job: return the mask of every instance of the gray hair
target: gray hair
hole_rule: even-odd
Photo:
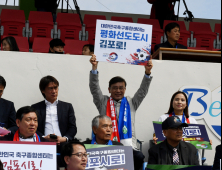
[[[102,119],[110,120],[111,122],[111,118],[105,115],[98,115],[100,116],[96,116],[93,120],[92,123],[92,127],[94,127],[98,128],[99,126],[99,121]]]

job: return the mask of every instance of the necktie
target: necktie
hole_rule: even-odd
[[[179,161],[179,156],[176,148],[174,148],[173,151],[174,151],[173,156],[173,165],[179,165],[180,159]]]

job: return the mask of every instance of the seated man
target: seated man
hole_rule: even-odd
[[[47,140],[43,138],[38,134],[36,133],[38,126],[38,114],[36,110],[34,108],[27,106],[28,107],[24,107],[18,110],[16,114],[16,123],[19,128],[14,134],[12,133],[3,137],[0,138],[1,141],[14,141],[33,142],[47,142]]]
[[[139,107],[146,96],[150,85],[152,80],[151,71],[154,66],[151,59],[145,67],[145,73],[140,87],[136,93],[133,98],[129,97],[125,97],[126,87],[126,82],[123,78],[119,77],[115,77],[110,80],[108,89],[111,96],[103,95],[99,83],[99,74],[97,69],[98,65],[95,54],[90,60],[92,66],[92,70],[90,73],[90,90],[93,96],[94,102],[98,110],[100,115],[106,115],[112,118],[113,126],[115,130],[112,135],[111,140],[121,142],[125,146],[130,146],[133,148],[134,164],[136,170],[139,170],[143,165],[145,156],[139,150],[137,147],[137,141],[135,127],[135,122],[136,112]],[[127,115],[127,120],[125,120],[125,110]]]
[[[81,143],[76,141],[70,141],[63,146],[61,154],[62,161],[65,163],[66,170],[85,170],[86,166],[87,166],[88,156],[85,146]]]
[[[50,41],[50,46],[49,53],[62,54],[64,54],[64,49],[65,43],[60,39],[54,39]]]
[[[18,127],[16,125],[16,113],[15,108],[13,103],[2,98],[1,98],[5,89],[6,85],[6,83],[5,79],[1,76],[0,77],[0,128],[1,126],[7,129],[13,133],[15,133],[17,131]]]
[[[68,140],[72,140],[75,136],[77,132],[76,121],[74,110],[72,104],[71,104],[61,101],[58,100],[59,82],[54,77],[50,76],[46,76],[41,79],[39,87],[42,94],[45,99],[44,101],[38,103],[33,105],[32,107],[36,109],[38,112],[40,116],[38,122],[39,122],[38,131],[41,135],[41,136],[45,136],[46,139],[49,140],[53,142],[57,142],[58,144],[67,142]],[[52,134],[56,135],[56,139],[54,139],[50,138],[50,135],[54,135]]]
[[[94,45],[88,44],[86,46],[85,44],[82,51],[82,55],[90,55],[94,54]]]
[[[167,37],[167,41],[164,43],[156,45],[154,49],[156,52],[160,47],[169,48],[174,48],[187,49],[187,47],[183,45],[177,43],[180,38],[180,25],[176,23],[168,23],[170,24],[166,25],[165,29],[165,33]]]
[[[113,128],[111,118],[105,115],[100,115],[96,117],[95,117],[92,122],[92,128],[95,135],[94,139],[93,140],[89,140],[83,143],[86,144],[90,144],[107,145],[120,145],[124,146],[120,143],[115,141],[111,141],[111,137],[113,132]]]
[[[188,127],[188,124],[184,123],[181,123],[180,119],[176,116],[173,116],[168,118],[163,122],[162,126],[163,132],[166,137],[165,141],[159,144],[152,147],[149,151],[149,158],[148,162],[149,164],[170,165],[195,165],[199,166],[198,156],[198,152],[194,145],[182,141],[183,133],[183,127]]]

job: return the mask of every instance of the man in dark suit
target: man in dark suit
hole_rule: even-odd
[[[49,142],[45,139],[36,132],[37,131],[38,123],[38,115],[37,111],[33,108],[29,106],[27,106],[19,109],[16,114],[16,123],[19,128],[15,133],[10,133],[10,134],[3,137],[0,137],[0,141],[15,141],[32,142]]]
[[[9,130],[13,133],[15,133],[18,128],[16,125],[16,113],[15,108],[13,103],[2,98],[1,98],[3,94],[4,90],[6,86],[6,82],[5,80],[1,75],[0,78],[0,124],[1,122],[0,126],[1,126]]]
[[[183,45],[177,43],[180,38],[180,25],[176,23],[168,23],[170,24],[166,25],[165,29],[165,33],[167,37],[167,41],[165,43],[159,44],[154,47],[154,50],[157,51],[160,47],[169,48],[183,49],[187,49],[187,47]]]
[[[199,166],[198,155],[197,149],[192,144],[182,141],[183,133],[183,127],[188,127],[188,125],[184,123],[181,123],[180,119],[176,116],[173,116],[168,118],[163,122],[162,126],[163,132],[166,137],[165,141],[157,145],[152,147],[149,151],[149,158],[148,162],[149,164],[170,165],[195,165]]]
[[[91,144],[108,145],[118,145],[123,146],[123,144],[118,142],[112,141],[111,142],[111,138],[113,131],[112,123],[111,118],[105,115],[100,115],[96,117],[95,117],[92,122],[92,127],[94,135],[95,133],[95,138],[94,136],[93,140],[88,140],[82,143],[87,144]]]
[[[216,152],[214,163],[213,170],[220,170],[220,166],[221,154],[221,145],[219,145],[218,147],[217,145]]]
[[[71,104],[64,102],[58,100],[58,91],[59,83],[54,77],[50,76],[46,76],[41,79],[40,84],[40,90],[45,99],[45,100],[36,104],[32,105],[32,107],[36,109],[38,111],[39,115],[38,124],[39,122],[38,131],[39,133],[47,139],[53,142],[57,142],[58,144],[68,142],[66,141],[72,140],[75,136],[77,132],[76,121],[74,110]],[[52,139],[52,135],[57,135],[55,136]]]

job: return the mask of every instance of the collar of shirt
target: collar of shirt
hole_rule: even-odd
[[[123,100],[115,101],[117,100],[113,100],[115,105],[118,103],[121,103],[122,101]]]
[[[47,106],[50,105],[58,105],[58,97],[57,99],[53,104],[45,99],[45,103]]]
[[[171,46],[173,45],[168,42],[170,41],[166,41],[166,44],[171,48],[176,48],[178,45],[176,42],[175,47]]]
[[[167,142],[168,149],[170,149],[173,153],[174,151],[174,147],[172,146]],[[180,147],[180,143],[177,147],[175,147],[179,153],[179,147],[180,149],[179,145]]]

